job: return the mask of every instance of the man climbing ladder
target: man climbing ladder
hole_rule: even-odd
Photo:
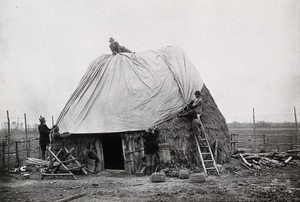
[[[189,103],[184,109],[183,111],[178,114],[178,117],[185,117],[189,118],[192,122],[192,126],[195,130],[195,136],[194,136],[199,154],[204,173],[207,175],[212,172],[216,172],[217,175],[220,175],[213,155],[209,144],[205,130],[200,118],[202,113],[202,99],[200,98],[201,94],[198,90],[194,93],[196,98]]]

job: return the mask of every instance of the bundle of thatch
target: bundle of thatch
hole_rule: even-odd
[[[168,142],[171,146],[171,152],[172,160],[176,162],[186,162],[188,163],[195,162],[199,163],[199,156],[196,144],[193,135],[196,132],[192,125],[190,120],[186,118],[181,118],[175,117],[159,125],[160,135],[160,142]],[[201,91],[201,97],[203,102],[202,107],[202,113],[201,120],[205,129],[207,136],[208,140],[212,146],[215,140],[218,140],[217,155],[217,162],[220,163],[228,162],[230,158],[231,153],[230,148],[230,138],[228,128],[225,120],[223,116],[219,110],[214,100],[206,86],[204,85]]]

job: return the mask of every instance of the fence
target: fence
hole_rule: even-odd
[[[6,170],[8,171],[14,168],[22,166],[21,163],[24,160],[28,157],[40,158],[40,155],[39,138],[32,138],[27,140],[17,140],[13,141],[8,144],[8,142],[2,142],[0,150],[0,155],[1,159],[0,166],[0,171],[2,172]]]
[[[9,111],[6,111],[6,116],[4,120],[3,113],[1,117],[2,124],[2,129],[0,129],[0,172],[3,172],[4,170],[9,171],[16,167],[20,167],[23,160],[24,160],[28,157],[40,158],[39,135],[37,128],[38,124],[38,118],[34,119],[28,119],[25,112],[24,118],[10,116]],[[29,126],[28,120],[35,120],[33,125]],[[54,120],[52,115],[52,124],[53,126]]]
[[[243,150],[249,152],[259,152],[266,151],[264,152],[275,151],[286,151],[290,149],[293,149],[295,145],[294,138],[297,133],[293,128],[260,128],[255,130],[255,136],[253,133],[253,129],[249,128],[230,128],[231,146],[232,151],[239,150]]]

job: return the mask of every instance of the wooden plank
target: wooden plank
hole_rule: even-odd
[[[98,162],[96,167],[96,171],[100,171],[104,170],[104,158],[102,144],[102,142],[98,137],[95,142],[96,151],[98,159]]]
[[[86,193],[80,193],[82,194],[77,194],[61,199],[54,202],[64,202],[71,201],[71,200],[79,198],[86,195]]]
[[[247,161],[243,156],[244,155],[240,154],[239,155],[242,159],[245,164],[250,167],[252,167],[252,164]]]
[[[130,173],[130,168],[127,157],[126,145],[125,141],[126,137],[124,135],[122,138],[121,136],[122,142],[122,148],[123,152],[124,162],[125,171],[129,173]]]
[[[293,159],[291,158],[293,157],[289,157],[288,159],[283,162],[286,164]]]

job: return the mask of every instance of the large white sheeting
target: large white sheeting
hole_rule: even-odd
[[[68,131],[72,133],[104,133],[143,130],[147,128],[163,122],[171,118],[184,107],[186,103],[193,99],[195,90],[201,90],[203,85],[202,79],[194,66],[181,48],[175,47],[165,47],[155,51],[147,51],[135,54],[125,53],[114,55],[103,55],[95,59],[90,65],[87,71],[61,113],[57,121],[60,131]]]

